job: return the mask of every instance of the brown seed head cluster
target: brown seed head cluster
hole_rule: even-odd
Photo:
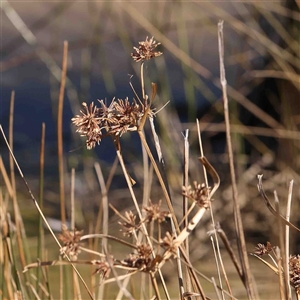
[[[144,209],[146,212],[145,222],[151,222],[156,221],[159,223],[161,223],[165,221],[166,217],[169,217],[170,215],[171,214],[167,211],[161,211],[161,205],[162,201],[161,200],[157,203],[159,204],[153,204],[151,200],[149,198],[149,205],[145,207],[144,208]]]
[[[261,256],[267,254],[271,252],[273,248],[270,242],[266,242],[268,243],[266,245],[259,243],[255,249],[255,252],[254,253],[259,256]]]
[[[122,261],[124,262],[122,263],[129,267],[138,269],[141,271],[147,272],[152,271],[154,270],[155,264],[154,265],[155,260],[152,259],[152,252],[151,247],[147,244],[140,244],[137,248],[136,253],[134,253],[130,254],[128,258]]]
[[[83,231],[72,230],[70,231],[68,230],[66,225],[62,224],[62,233],[58,237],[63,244],[63,246],[60,250],[60,254],[63,255],[67,254],[70,258],[72,260],[77,260],[78,254],[82,251],[79,249],[79,245],[80,239],[83,233]]]
[[[192,188],[191,186],[185,187],[183,187],[183,189],[182,194],[186,197],[192,200],[197,202],[198,206],[208,209],[210,203],[209,194],[211,190],[211,188],[206,186],[204,183],[200,184],[196,183],[198,182],[196,181],[193,182],[194,187]]]
[[[149,60],[152,58],[154,58],[161,55],[163,53],[155,50],[158,45],[160,45],[160,43],[157,43],[154,39],[154,37],[153,37],[149,40],[148,41],[148,37],[146,37],[145,41],[143,41],[139,42],[139,46],[138,47],[134,47],[132,48],[136,51],[134,52],[132,52],[131,55],[135,62]]]
[[[71,120],[77,128],[76,132],[79,132],[83,136],[87,137],[86,143],[87,149],[91,149],[101,142],[102,138],[109,136],[119,136],[128,131],[136,131],[140,121],[147,109],[142,103],[137,103],[134,99],[131,104],[127,97],[125,100],[119,99],[117,100],[113,99],[110,105],[107,107],[103,100],[99,100],[101,107],[97,107],[93,102],[88,106],[84,101],[82,104],[85,109],[80,111],[81,115],[77,115]],[[147,114],[152,115],[152,111],[148,110]]]
[[[291,256],[289,260],[289,265],[290,281],[292,284],[295,290],[297,295],[300,295],[300,255],[293,255],[295,256]]]
[[[93,261],[95,266],[97,267],[95,272],[93,273],[95,274],[99,274],[102,280],[108,278],[111,272],[111,268],[109,262],[103,259],[101,260],[99,260]],[[111,260],[111,264],[113,264],[113,258],[112,256],[108,258]]]
[[[118,222],[122,227],[121,231],[122,231],[124,236],[131,236],[135,233],[136,233],[139,228],[140,228],[141,224],[137,223],[136,220],[136,215],[134,215],[132,211],[126,211],[125,213],[124,222]]]
[[[163,246],[165,250],[170,252],[173,256],[175,259],[177,256],[177,252],[178,246],[175,242],[175,237],[168,232],[166,232],[166,234],[164,238],[160,241],[160,245]]]

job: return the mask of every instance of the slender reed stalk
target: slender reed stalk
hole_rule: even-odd
[[[60,243],[54,233],[51,227],[41,209],[30,188],[17,161],[10,147],[5,134],[3,130],[1,123],[0,126],[0,131],[3,137],[10,154],[13,158],[14,162],[23,181],[32,200],[44,222],[51,234],[60,249],[62,249],[62,247]],[[76,273],[79,277],[84,286],[88,293],[91,299],[94,299],[89,289],[84,280],[78,271],[73,264],[71,264]],[[69,262],[71,261],[69,257],[65,252],[64,254],[66,258],[67,258]]]
[[[230,173],[232,185],[233,198],[234,208],[234,214],[236,229],[238,240],[238,245],[240,258],[243,268],[244,282],[247,292],[249,299],[258,299],[254,289],[250,271],[249,263],[247,253],[244,233],[239,204],[238,199],[238,194],[236,182],[236,178],[234,166],[233,152],[231,139],[229,114],[227,92],[227,84],[225,72],[224,61],[224,49],[223,26],[223,21],[218,22],[218,36],[219,48],[220,70],[220,79],[222,88],[224,105],[224,113],[226,128],[226,138],[228,150]]]
[[[285,260],[286,258],[285,265],[287,269],[285,270],[286,274],[289,274],[289,260],[290,254],[289,247],[290,239],[289,226],[286,225],[285,228],[285,251],[286,255]],[[291,208],[292,200],[293,188],[294,180],[291,180],[289,184],[288,197],[287,201],[286,216],[286,220],[289,221],[290,221]],[[292,295],[291,294],[291,289],[290,282],[291,281],[287,280],[288,292],[288,299],[291,299]]]
[[[45,123],[42,123],[41,137],[40,152],[40,167],[39,188],[39,204],[42,211],[43,209],[43,205],[44,183],[44,170],[45,148]],[[38,227],[39,229],[38,240],[37,257],[42,260],[46,259],[45,258],[42,249],[44,249],[44,238],[43,221],[40,215],[39,216],[39,223]],[[40,280],[40,268],[37,268],[37,283],[36,290],[38,291],[39,288],[38,283]]]
[[[68,55],[68,42],[64,40],[63,55],[62,70],[60,90],[58,103],[57,124],[57,130],[58,152],[58,160],[59,182],[60,200],[61,218],[62,224],[66,224],[65,196],[64,191],[64,171],[63,164],[64,166],[63,153],[63,134],[62,130],[63,114],[63,107],[64,95],[66,80],[67,67]]]

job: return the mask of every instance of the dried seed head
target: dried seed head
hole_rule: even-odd
[[[290,281],[292,284],[295,290],[297,295],[300,295],[300,255],[294,255],[289,258],[289,265]]]
[[[132,52],[131,55],[135,62],[150,60],[150,59],[161,55],[162,53],[163,52],[155,51],[155,48],[161,43],[157,43],[154,39],[154,37],[152,37],[149,41],[148,39],[148,35],[145,40],[140,42],[138,47],[134,47],[132,48],[136,51],[134,52]]]
[[[93,264],[97,266],[96,271],[95,270],[94,274],[100,274],[101,280],[108,278],[110,274],[111,270],[111,269],[110,265],[108,261],[104,259],[100,260],[93,261]],[[111,266],[113,263],[113,257],[111,256],[110,255],[108,259],[109,259],[111,263]]]
[[[158,223],[161,223],[165,221],[166,217],[169,217],[170,215],[171,214],[167,211],[161,211],[161,200],[157,203],[159,204],[153,204],[151,200],[149,198],[149,205],[143,208],[146,212],[146,216],[144,221],[147,222],[158,221]]]
[[[141,224],[136,223],[136,215],[134,215],[132,211],[127,211],[125,212],[125,216],[124,218],[125,222],[118,222],[122,227],[121,231],[123,232],[123,235],[127,236],[131,236],[140,228]]]
[[[73,124],[78,127],[76,131],[87,138],[86,144],[88,149],[91,149],[101,142],[102,138],[108,136],[117,137],[128,131],[136,131],[140,122],[146,111],[147,111],[148,116],[153,116],[153,110],[147,110],[147,104],[138,103],[134,100],[131,104],[127,98],[124,100],[120,99],[116,100],[114,98],[109,106],[106,105],[103,100],[99,100],[101,107],[99,108],[95,106],[93,102],[88,106],[84,101],[83,104],[85,111],[80,111],[82,115],[76,115],[72,120]]]
[[[194,186],[193,189],[191,186],[185,187],[183,185],[183,189],[182,193],[184,196],[197,202],[198,206],[208,209],[209,207],[210,201],[209,196],[211,189],[211,188],[206,186],[204,183],[200,184],[197,183],[197,181],[195,181],[193,182]]]
[[[164,238],[160,241],[160,245],[163,246],[165,250],[170,252],[173,256],[175,259],[177,256],[177,252],[178,246],[175,242],[175,237],[168,232],[166,232],[166,234]]]
[[[266,246],[263,244],[259,243],[255,249],[255,252],[254,253],[259,256],[260,256],[270,253],[272,250],[272,246],[270,242],[267,242]]]
[[[121,262],[124,264],[129,267],[138,269],[145,272],[153,271],[155,266],[155,260],[152,259],[152,252],[151,247],[147,244],[142,244],[138,246],[137,247],[136,253],[131,253],[128,258]]]
[[[58,236],[59,240],[63,243],[63,247],[60,250],[60,254],[63,255],[67,254],[70,258],[72,260],[77,260],[77,259],[78,254],[82,251],[79,249],[79,245],[80,239],[83,233],[83,231],[78,231],[74,229],[75,230],[70,231],[68,230],[66,225],[64,223],[62,226],[62,232],[63,233]]]

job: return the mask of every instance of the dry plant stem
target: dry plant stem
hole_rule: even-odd
[[[108,203],[107,192],[105,183],[103,175],[100,164],[99,163],[95,163],[95,168],[97,176],[97,177],[101,191],[102,201],[102,205],[103,209],[102,210],[103,214],[102,223],[102,231],[104,235],[108,235],[108,221],[109,223],[108,214]],[[105,249],[107,249],[107,241],[108,240],[104,239],[102,241],[102,247]]]
[[[143,146],[142,148],[143,167],[143,198],[142,205],[143,207],[147,206],[148,201],[150,198],[150,189],[152,181],[151,175],[150,177],[149,163],[148,156]]]
[[[194,272],[190,274],[193,274],[192,277],[198,275],[211,284],[213,284],[212,280],[206,276],[198,270],[193,267],[189,261],[187,261],[187,263],[192,271]],[[225,290],[223,288],[223,291],[226,295],[231,297],[234,300],[238,300],[237,298],[231,295]],[[207,299],[204,295],[203,297],[204,293],[203,290],[201,289],[202,291],[200,294],[204,300]],[[222,290],[220,286],[217,285],[218,289],[221,290]],[[199,283],[198,279],[197,277],[195,282],[197,282]],[[184,257],[184,255],[182,252],[182,256]],[[200,284],[198,285],[201,287]]]
[[[9,238],[7,238],[3,241],[5,241],[4,246],[3,256],[4,258],[3,275],[4,279],[3,284],[6,283],[5,287],[7,291],[7,295],[9,296],[9,299],[14,299],[14,294],[12,286],[11,277],[11,255],[10,250],[12,246],[11,245],[11,239]]]
[[[204,291],[199,281],[194,268],[193,267],[190,261],[188,256],[187,256],[182,248],[180,248],[182,257],[184,258],[186,264],[189,268],[190,273],[193,284],[195,284],[198,291],[202,299],[205,300],[206,298]],[[187,292],[189,292],[188,290]]]
[[[224,300],[225,300],[223,290],[223,286],[221,276],[220,268],[218,260],[218,256],[216,251],[216,247],[215,246],[213,237],[212,236],[210,237],[213,249],[215,260],[217,271],[219,279],[220,286],[222,290],[221,292],[222,298]],[[227,277],[224,278],[227,279]],[[230,292],[232,291],[230,290],[229,290]]]
[[[10,103],[9,122],[9,144],[13,152],[13,132],[14,114],[14,109],[15,95],[15,91],[12,91],[11,94]],[[10,155],[9,159],[10,171],[10,177],[12,188],[14,191],[14,192],[16,191],[16,187],[14,169],[14,163],[12,158]]]
[[[175,239],[173,243],[177,246],[180,246],[194,229],[197,225],[206,211],[206,208],[202,207],[197,212],[189,222],[187,227],[184,228]],[[208,201],[210,201],[215,192],[218,188],[220,183],[220,179],[218,175],[215,170],[207,160],[205,157],[200,157],[199,159],[201,163],[205,166],[206,169],[210,174],[214,181],[214,186],[208,197]],[[164,260],[161,264],[166,260],[172,256],[170,255],[172,255],[170,251],[166,251],[164,255]]]
[[[108,235],[108,202],[106,186],[100,164],[99,163],[95,163],[94,165],[96,172],[99,184],[101,190],[102,206],[102,210],[100,208],[101,204],[99,204],[99,214],[97,218],[97,222],[99,220],[100,222],[101,218],[100,212],[102,211],[102,225],[103,233],[104,235]],[[99,287],[97,299],[103,299],[104,291],[104,286],[99,281]],[[102,239],[102,251],[107,252],[107,239],[103,238],[105,239]],[[98,227],[97,225],[96,223],[96,227]],[[96,246],[96,242],[95,240],[95,244]]]
[[[179,233],[180,232],[178,224],[176,217],[175,210],[174,212],[173,206],[163,179],[157,165],[145,138],[145,137],[142,131],[138,129],[138,133],[142,142],[142,143],[145,148],[151,162],[153,166],[155,172],[158,178],[160,184],[162,188],[164,196],[165,196],[168,207],[169,210],[172,216],[172,219],[174,223],[177,233]]]
[[[287,203],[286,216],[286,220],[289,221],[290,219],[291,206],[292,200],[293,186],[294,180],[291,180],[289,184],[288,196]],[[286,258],[285,265],[288,266],[289,266],[289,258],[290,254],[289,247],[289,240],[290,236],[289,231],[289,226],[285,226],[285,248]],[[290,282],[288,279],[288,296],[290,300],[292,296],[291,293],[291,289]],[[286,274],[289,274],[288,270],[286,270]]]
[[[216,293],[217,297],[218,300],[224,299],[224,294],[222,299],[221,296],[219,292],[219,289],[218,288],[215,280],[213,276],[211,279]]]
[[[218,259],[219,259],[222,269],[223,274],[229,291],[232,294],[230,286],[224,266],[220,250],[219,242],[217,234],[215,230],[213,232],[216,244],[216,252],[214,247],[214,250],[216,265],[218,273],[218,276],[221,288],[223,289],[221,276],[220,271],[218,264]],[[203,160],[204,156],[204,153],[202,143],[201,133],[199,120],[197,118],[197,128],[199,144],[201,157]],[[213,228],[216,228],[216,226],[214,218],[213,209],[212,205],[210,200],[209,204],[212,223]],[[202,163],[204,176],[206,187],[208,187],[208,180],[207,175],[206,168],[204,163]],[[214,180],[220,182],[220,178],[218,178]],[[224,294],[222,290],[222,296],[224,299]],[[200,161],[202,162],[201,158]]]
[[[180,299],[183,299],[183,296],[185,292],[184,285],[183,276],[181,260],[180,250],[178,246],[177,251],[176,261],[177,265],[178,277],[179,290],[180,294]],[[175,227],[174,229],[174,224],[171,219],[172,232],[176,232]],[[175,236],[176,238],[176,233]]]
[[[225,73],[224,60],[224,50],[223,27],[223,21],[218,22],[218,39],[219,47],[220,69],[220,78],[222,89],[224,105],[224,113],[226,128],[226,139],[227,143],[229,160],[231,180],[232,184],[233,199],[234,205],[234,213],[239,252],[242,265],[244,281],[243,281],[247,291],[249,299],[257,299],[257,296],[253,287],[249,265],[242,222],[238,200],[238,194],[236,182],[236,178],[234,166],[233,156],[233,152],[230,133],[230,124],[228,104],[227,91],[227,85]]]
[[[278,268],[279,272],[278,271],[279,279],[279,283],[280,299],[282,300],[286,299],[285,297],[284,286],[284,282],[283,273],[279,270],[282,270],[282,258],[280,249],[277,246],[276,251],[276,255]]]
[[[52,236],[59,247],[61,249],[62,247],[60,243],[54,233],[46,219],[40,207],[31,190],[27,182],[15,157],[10,147],[4,132],[1,123],[0,125],[0,130],[10,154],[13,158],[14,162],[23,181],[32,200],[44,222]],[[94,299],[88,287],[80,274],[73,264],[71,264],[73,268],[79,277],[81,281],[86,289],[91,299]],[[66,257],[69,262],[71,261],[67,254],[65,254]]]
[[[62,224],[66,224],[65,198],[64,191],[64,174],[63,163],[64,165],[63,158],[63,138],[62,133],[63,111],[63,105],[64,95],[66,80],[67,67],[68,53],[68,42],[64,40],[63,57],[62,68],[61,81],[59,97],[58,105],[57,122],[58,149],[58,160],[59,182],[60,200],[61,216],[61,220]]]
[[[109,191],[112,180],[117,168],[118,164],[118,157],[115,157],[115,159],[110,169],[110,170],[107,181],[106,182],[106,190]]]
[[[13,193],[12,196],[13,205],[13,209],[15,217],[16,231],[17,241],[20,259],[22,267],[23,268],[25,267],[26,263],[26,258],[24,248],[25,250],[22,234],[22,230],[24,230],[24,228],[20,212],[19,206],[17,200],[16,187],[14,167],[14,163],[13,158],[9,156],[11,184]],[[14,111],[15,93],[16,92],[12,91],[10,101],[9,125],[9,144],[13,152],[13,131]],[[26,282],[28,279],[26,275],[26,277]]]
[[[241,280],[243,280],[243,273],[238,261],[237,257],[236,257],[228,239],[224,231],[219,227],[217,227],[216,230],[222,241],[233,263],[236,269],[239,276],[240,276]]]
[[[188,183],[189,165],[189,142],[188,140],[189,136],[189,132],[188,128],[185,132],[184,137],[184,160],[183,158],[184,164],[183,181],[183,185],[186,189],[188,187]],[[188,208],[188,200],[186,196],[183,196],[183,226],[187,228],[188,222],[188,214],[187,216]],[[186,285],[186,290],[191,292],[192,288],[192,287],[190,278],[188,270],[188,268],[185,269]],[[185,249],[187,257],[189,258],[189,239],[187,238],[184,244]]]
[[[122,154],[121,156],[119,141],[116,141],[116,152],[126,180],[131,196],[135,206],[140,219],[141,220],[143,220],[142,215],[133,190],[131,180],[126,169],[123,159]],[[151,240],[147,231],[147,229],[144,222],[141,223],[142,227],[148,243],[151,248],[153,257],[155,257],[155,255],[152,244]],[[158,271],[161,281],[164,288],[165,296],[166,294],[167,299],[170,299],[168,291],[167,291],[163,276],[160,269]]]
[[[13,188],[12,188],[10,180],[5,168],[1,155],[0,156],[0,169],[6,188],[8,193],[11,198],[13,197]]]
[[[280,249],[280,253],[281,257],[279,257],[281,268],[278,264],[279,271],[283,270],[280,272],[280,276],[282,276],[282,283],[283,287],[284,299],[290,300],[288,297],[288,287],[289,283],[287,282],[289,279],[289,269],[287,264],[286,266],[286,263],[285,242],[284,244],[285,238],[283,228],[283,223],[281,218],[277,217],[278,234]],[[280,213],[279,199],[276,191],[274,191],[275,207],[278,215],[279,217]]]
[[[70,206],[71,224],[71,230],[75,230],[75,170],[73,167],[71,170],[71,189],[70,187],[71,192],[70,201],[71,201]]]
[[[286,220],[284,216],[280,214],[278,216],[278,214],[275,209],[266,195],[262,185],[262,179],[263,175],[257,175],[258,181],[258,189],[261,195],[265,201],[266,206],[275,217],[279,217],[283,222],[286,225],[300,232],[300,229],[293,224]]]
[[[145,101],[146,101],[145,93],[144,78],[144,62],[142,62],[141,65],[141,71],[140,69],[141,75],[140,73],[141,82],[142,96],[142,100]]]
[[[42,123],[41,139],[40,150],[40,167],[39,188],[39,204],[42,211],[43,209],[43,202],[44,182],[44,167],[45,147],[45,123]],[[38,224],[39,229],[38,240],[37,257],[42,260],[45,260],[42,249],[44,248],[44,238],[43,221],[40,215],[39,216],[39,226]],[[40,279],[40,268],[37,268],[37,285],[36,287],[37,291],[39,290],[38,283]]]

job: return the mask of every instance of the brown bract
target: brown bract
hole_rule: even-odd
[[[146,37],[145,41],[143,41],[139,42],[139,46],[138,47],[134,47],[132,48],[136,51],[134,52],[132,52],[131,55],[135,62],[149,60],[152,58],[154,58],[161,55],[162,53],[163,52],[155,51],[155,48],[161,43],[157,43],[154,39],[154,37],[153,37],[149,40],[148,41],[148,37]]]

